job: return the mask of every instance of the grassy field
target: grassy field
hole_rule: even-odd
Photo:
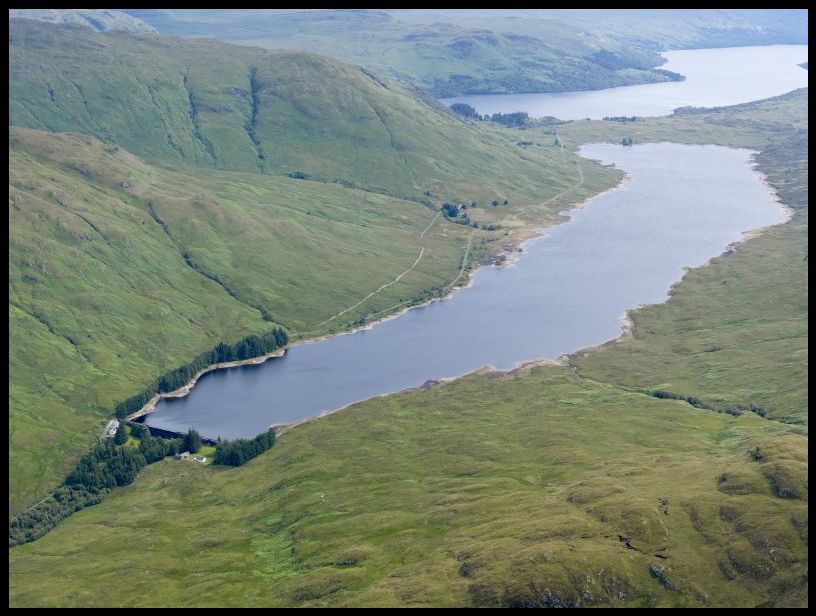
[[[541,367],[517,377],[469,377],[443,387],[371,401],[286,433],[269,453],[239,469],[212,468],[169,460],[147,468],[136,485],[119,490],[101,505],[80,512],[38,542],[10,550],[10,606],[489,605],[566,604],[751,606],[766,601],[796,604],[807,600],[800,590],[807,569],[806,528],[806,437],[791,432],[788,426],[753,416],[735,418],[575,379],[563,368]],[[674,589],[670,591],[650,575],[650,565],[662,566]],[[103,590],[124,577],[130,582],[112,597]],[[782,500],[774,494],[781,486],[798,494]],[[765,457],[757,463],[748,454],[758,446]],[[122,536],[139,536],[124,549]]]
[[[785,97],[737,109],[672,117],[624,127],[606,123],[576,123],[561,131],[569,144],[606,139],[617,140],[637,127],[639,141],[668,139],[763,148],[758,164],[795,214],[791,221],[765,232],[681,280],[668,303],[636,312],[633,337],[561,366],[541,366],[510,374],[475,374],[441,386],[371,400],[284,433],[273,449],[238,470],[178,464],[169,460],[149,467],[134,485],[116,491],[106,502],[78,513],[41,540],[9,550],[11,606],[219,605],[516,606],[616,605],[623,606],[807,606],[807,516],[806,347],[807,116],[806,91]],[[749,412],[739,417],[695,408],[681,401],[658,400],[640,391],[657,385],[706,400],[763,402],[770,412],[766,419]],[[122,547],[125,535],[139,538]]]
[[[215,447],[213,446],[204,445],[199,451],[196,455],[202,456],[206,459],[203,465],[208,465],[212,463],[213,457],[215,453]]]

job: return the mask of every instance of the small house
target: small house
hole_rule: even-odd
[[[178,453],[175,455],[175,459],[178,460],[185,460],[190,456],[190,452],[189,451],[185,451],[185,452]]]

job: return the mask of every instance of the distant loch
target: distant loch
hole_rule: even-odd
[[[668,62],[658,68],[676,72],[686,76],[686,81],[628,86],[592,91],[522,94],[471,95],[439,100],[448,105],[461,101],[475,107],[480,114],[507,113],[525,111],[532,117],[553,116],[563,120],[600,119],[606,116],[659,116],[671,114],[674,109],[685,106],[712,107],[732,105],[779,95],[808,85],[808,71],[799,65],[808,59],[808,45],[775,45],[769,46],[703,49],[663,52]]]

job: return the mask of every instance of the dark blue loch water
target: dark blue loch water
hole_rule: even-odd
[[[629,147],[607,144],[585,146],[580,154],[626,170],[630,176],[617,188],[597,196],[572,212],[570,221],[544,230],[544,236],[528,242],[514,267],[486,267],[475,273],[473,284],[447,299],[414,309],[370,329],[292,347],[285,355],[262,364],[214,372],[204,376],[186,398],[162,401],[146,421],[150,425],[182,431],[193,425],[207,437],[253,436],[274,424],[291,423],[362,400],[421,385],[428,379],[453,377],[487,366],[506,370],[526,361],[554,357],[611,340],[620,334],[625,312],[638,305],[665,301],[669,287],[683,276],[684,268],[700,266],[742,238],[743,232],[783,221],[786,215],[753,169],[749,150],[661,143]]]

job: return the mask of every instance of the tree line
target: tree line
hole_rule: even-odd
[[[464,103],[455,103],[449,108],[455,113],[464,117],[475,120],[493,121],[508,126],[525,126],[531,121],[527,112],[521,111],[505,114],[499,113],[480,115],[473,106]]]
[[[456,114],[475,121],[491,121],[508,126],[520,127],[537,126],[550,126],[567,123],[555,117],[551,116],[546,116],[539,118],[530,118],[527,112],[519,111],[505,114],[501,113],[488,114],[480,115],[474,107],[466,103],[459,102],[451,105],[449,109]]]
[[[624,123],[630,123],[638,121],[637,116],[604,116],[603,119],[605,121],[614,121]]]
[[[725,413],[734,416],[739,416],[747,412],[752,412],[761,417],[765,417],[769,414],[767,409],[753,403],[728,405],[724,404],[714,405],[702,401],[693,396],[685,396],[662,390],[654,390],[647,393],[653,397],[660,399],[667,399],[684,401],[696,408],[709,410],[720,413]]]
[[[114,487],[132,484],[141,469],[147,465],[176,454],[182,446],[182,439],[169,439],[153,438],[146,427],[133,425],[132,434],[140,438],[139,447],[126,447],[127,429],[125,422],[121,422],[115,437],[94,445],[79,461],[60,486],[45,499],[30,509],[9,519],[9,546],[30,542],[44,535],[73,513],[102,501]]]
[[[457,203],[446,202],[442,205],[441,210],[447,220],[454,223],[463,225],[492,231],[500,228],[498,224],[493,223],[487,224],[479,224],[471,220],[466,212],[468,207],[475,209],[478,205],[476,201],[472,201],[469,207],[468,203],[455,204]],[[499,205],[499,200],[495,200],[491,203],[494,207]],[[505,198],[504,205],[508,205],[509,201]]]
[[[520,111],[506,114],[499,113],[495,113],[490,117],[491,121],[508,126],[523,126],[529,123],[529,116],[527,112]]]
[[[481,121],[491,121],[507,125],[522,126],[528,123],[529,117],[527,113],[522,111],[506,114],[499,113],[480,115],[474,107],[466,103],[457,102],[451,105],[450,110],[457,114],[472,120]]]
[[[263,355],[285,346],[288,342],[288,336],[282,328],[277,328],[263,335],[251,335],[230,346],[222,342],[211,350],[201,354],[190,362],[167,372],[162,375],[141,392],[116,405],[115,412],[117,417],[122,418],[140,409],[157,393],[165,393],[173,391],[186,384],[201,370],[216,363],[244,360]]]
[[[276,436],[273,427],[266,432],[261,434],[252,439],[247,439],[241,438],[231,441],[218,439],[213,464],[219,465],[240,466],[271,448],[275,443]]]

